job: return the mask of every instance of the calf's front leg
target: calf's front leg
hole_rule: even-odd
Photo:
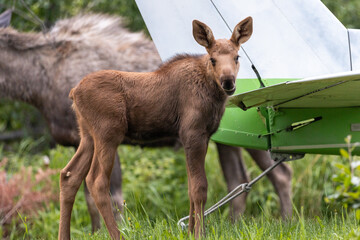
[[[189,232],[194,232],[196,240],[200,236],[205,234],[204,217],[204,208],[206,203],[207,197],[207,182],[205,170],[205,158],[209,139],[203,137],[199,134],[190,136],[183,139],[183,144],[185,149],[187,166],[188,180],[189,192],[190,208],[189,217],[190,215],[189,224]]]

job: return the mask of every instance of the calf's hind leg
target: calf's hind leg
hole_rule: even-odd
[[[63,240],[70,239],[70,227],[71,213],[75,199],[76,194],[82,182],[89,170],[91,164],[91,160],[93,156],[94,149],[93,141],[91,137],[87,131],[83,128],[81,128],[81,139],[79,147],[71,160],[60,173],[60,213],[59,238]]]
[[[95,147],[94,154],[90,170],[86,178],[86,183],[98,209],[104,220],[107,228],[109,232],[112,239],[120,239],[120,233],[117,227],[117,224],[114,217],[111,205],[111,201],[109,193],[110,187],[110,178],[113,166],[117,147],[120,142],[112,140],[105,140],[94,137]]]
[[[110,188],[113,210],[114,215],[117,221],[120,221],[121,217],[122,207],[123,202],[122,191],[122,178],[121,167],[118,154],[116,154],[113,168],[110,181]],[[92,231],[93,233],[98,230],[101,226],[101,218],[96,206],[95,202],[91,196],[86,184],[86,181],[84,181],[84,190],[87,204],[91,219],[92,227]]]

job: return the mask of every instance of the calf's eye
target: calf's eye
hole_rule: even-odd
[[[216,60],[214,58],[210,58],[210,60],[213,66],[217,65],[216,64]]]
[[[239,59],[239,55],[237,55],[234,59],[235,63],[237,64]]]

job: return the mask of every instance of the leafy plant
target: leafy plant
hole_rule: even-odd
[[[351,153],[358,144],[351,144],[351,137],[350,135],[345,138],[345,142],[348,144],[347,150],[341,148],[340,152],[341,156],[345,159],[346,163],[335,163],[334,166],[336,168],[337,172],[333,175],[332,179],[335,183],[334,193],[326,197],[325,201],[330,204],[340,204],[346,209],[351,208],[356,210],[356,218],[360,221],[360,160],[355,160]]]

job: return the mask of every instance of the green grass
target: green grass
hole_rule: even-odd
[[[254,217],[244,217],[233,225],[230,221],[219,213],[206,219],[206,237],[203,239],[212,239],[216,240],[221,239],[311,239],[358,239],[360,231],[354,216],[347,216],[345,219],[340,216],[335,216],[323,219],[317,216],[310,218],[305,218],[301,216],[296,216],[290,221],[285,222],[279,219],[274,219],[272,216],[264,214]],[[176,225],[176,219],[170,218],[158,218],[151,220],[145,216],[136,214],[131,220],[126,219],[123,223],[119,225],[119,228],[126,239],[194,239],[190,236]],[[103,229],[94,235],[88,236],[77,236],[81,239],[100,239],[109,238],[105,229]]]
[[[233,224],[228,220],[229,212],[228,206],[224,207],[206,219],[206,239],[360,239],[360,228],[353,211],[344,211],[339,207],[329,206],[324,201],[324,197],[332,193],[333,185],[331,178],[334,170],[333,163],[343,161],[340,157],[332,156],[309,155],[304,158],[290,163],[294,172],[294,177],[292,181],[294,211],[293,218],[287,222],[280,219],[278,198],[268,180],[264,179],[254,185],[247,199],[247,209],[244,215],[237,223]],[[176,152],[169,148],[147,149],[142,149],[138,147],[122,146],[118,149],[121,160],[123,173],[123,189],[126,206],[123,215],[124,220],[119,224],[119,228],[126,239],[193,239],[187,233],[179,228],[176,223],[180,218],[188,214],[188,204],[186,170],[183,149]],[[0,160],[8,157],[8,164],[2,168],[10,175],[18,171],[23,166],[32,166],[36,169],[43,167],[43,160],[44,154],[50,157],[50,168],[60,169],[65,166],[74,153],[74,149],[58,146],[54,149],[33,153],[42,140],[34,141],[30,139],[26,139],[10,146],[0,145]],[[49,202],[44,209],[32,215],[19,214],[7,228],[8,233],[8,239],[56,239],[59,225],[59,202]],[[90,220],[82,187],[78,192],[72,214],[71,233],[73,239],[109,239],[109,235],[104,227],[97,233],[92,236]],[[227,193],[225,184],[217,158],[215,147],[212,143],[207,154],[206,167],[209,185],[207,208],[213,204]],[[244,154],[248,171],[253,179],[261,172],[245,152]],[[58,189],[59,174],[53,177],[54,188]],[[4,231],[4,227],[0,228],[0,234]]]

